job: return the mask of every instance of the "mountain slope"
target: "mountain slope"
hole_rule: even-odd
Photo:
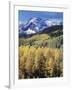
[[[22,33],[22,35],[25,34],[26,35],[27,34],[31,34],[38,33],[44,30],[45,29],[50,27],[50,28],[57,25],[62,25],[64,23],[60,20],[54,19],[46,19],[44,20],[40,18],[35,17],[31,18],[30,20],[28,20],[26,24],[21,24],[23,23],[19,24],[19,31],[20,37]],[[30,30],[31,30],[31,31],[30,32]]]
[[[51,27],[45,28],[42,32],[41,30],[40,34],[47,34],[51,36],[58,36],[63,35],[63,25],[56,25]]]
[[[28,38],[29,38],[35,35],[40,34],[47,34],[51,36],[57,36],[55,35],[59,36],[63,34],[63,30],[62,32],[63,28],[63,25],[54,25],[56,26],[52,26],[44,29],[43,30],[36,33],[35,31],[28,29],[25,34],[25,32],[19,33],[19,35],[20,39],[21,37]]]
[[[59,48],[63,47],[63,35],[62,35],[55,37],[50,36],[47,34],[39,34],[35,35],[29,38],[19,38],[19,46],[23,45],[27,46],[26,45],[37,47],[44,47],[55,48]]]

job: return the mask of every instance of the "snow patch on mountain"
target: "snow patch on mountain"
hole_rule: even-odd
[[[62,24],[62,21],[58,19],[48,19],[50,20],[45,20],[45,22],[48,26],[49,27],[56,25],[58,25]]]
[[[27,31],[24,32],[27,34],[33,34],[37,33],[29,28]]]

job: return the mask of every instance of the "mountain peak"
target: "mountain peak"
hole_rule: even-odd
[[[34,34],[39,32],[45,29],[46,28],[51,27],[57,25],[63,25],[63,22],[61,20],[57,19],[44,19],[46,20],[36,17],[32,17],[34,18],[30,18],[26,24],[22,24],[22,22],[19,26],[19,32],[23,32],[27,34]]]

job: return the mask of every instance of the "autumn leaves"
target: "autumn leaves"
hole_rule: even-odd
[[[53,48],[55,49],[51,48],[46,48],[48,47],[42,48],[43,47],[39,48],[41,47],[36,48],[32,46],[20,46],[19,49],[19,79],[23,79],[34,78],[41,78],[56,77],[62,77],[63,75],[63,51],[62,51],[59,49]]]

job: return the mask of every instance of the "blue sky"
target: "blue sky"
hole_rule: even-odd
[[[18,20],[20,21],[18,22],[24,22],[24,23],[28,21],[29,19],[34,17],[38,17],[42,19],[59,19],[63,20],[63,12],[47,12],[43,11],[45,12],[41,11],[29,11],[19,10],[18,14],[19,14]]]

